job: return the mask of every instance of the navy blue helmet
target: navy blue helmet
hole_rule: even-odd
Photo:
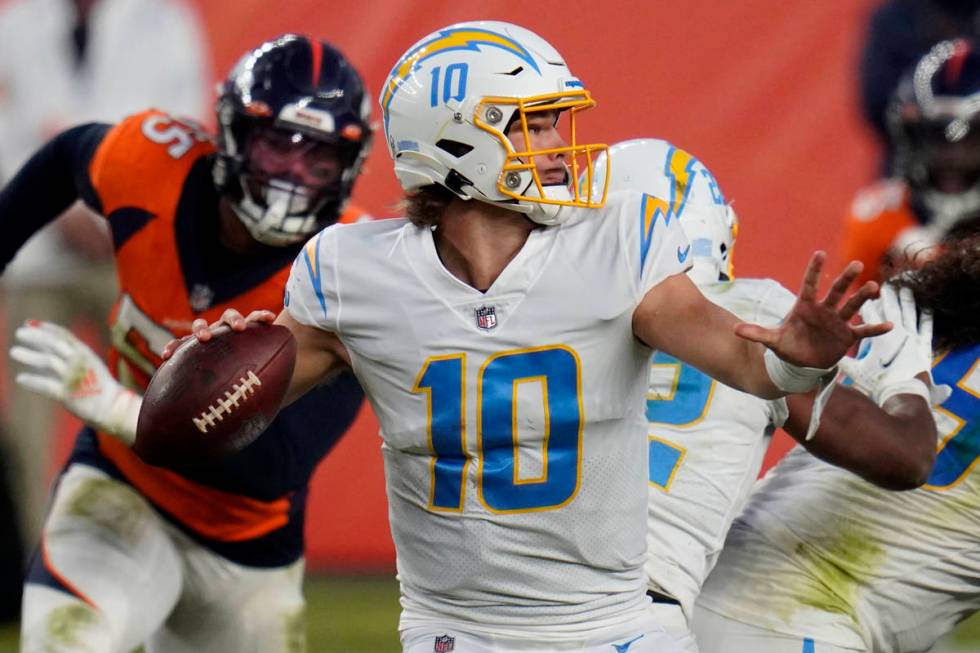
[[[256,240],[270,245],[283,246],[302,241],[340,217],[371,144],[370,102],[359,74],[337,49],[322,41],[288,33],[263,44],[242,56],[222,85],[217,105],[218,153],[213,172],[217,187],[231,198],[235,212]]]
[[[980,217],[980,53],[975,43],[961,39],[938,43],[904,76],[889,107],[888,124],[896,148],[895,173],[908,181],[913,199],[925,219],[945,233],[964,221]]]

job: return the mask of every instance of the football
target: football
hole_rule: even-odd
[[[249,322],[244,331],[234,332],[228,327],[219,327],[210,341],[202,342],[189,338],[154,374],[143,398],[133,449],[141,459],[150,464],[169,467],[188,467],[239,451],[255,440],[267,427],[276,415],[289,384],[295,363],[296,343],[288,328],[267,323]]]

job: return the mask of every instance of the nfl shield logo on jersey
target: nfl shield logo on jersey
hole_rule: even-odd
[[[447,634],[439,636],[435,636],[433,653],[448,653],[454,651],[455,645],[455,638]]]
[[[484,330],[492,330],[497,324],[497,318],[494,306],[484,306],[475,310],[476,319],[478,327]]]

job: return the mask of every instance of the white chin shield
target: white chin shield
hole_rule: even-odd
[[[536,203],[526,202],[530,209],[527,215],[529,219],[538,224],[549,226],[559,225],[571,215],[570,207],[558,204]],[[544,198],[553,200],[567,202],[571,201],[573,197],[568,186],[562,185],[544,186]],[[530,196],[537,195],[537,189],[533,187],[526,192]]]
[[[317,230],[317,222],[314,214],[313,199],[308,188],[280,179],[273,179],[262,185],[263,202],[259,202],[254,199],[245,182],[242,181],[243,196],[241,200],[233,205],[233,209],[254,239],[264,244],[272,246],[285,246],[305,240]]]
[[[562,223],[569,218],[571,214],[570,207],[562,204],[554,204],[530,200],[518,200],[516,206],[512,203],[503,205],[525,214],[533,222],[546,226],[554,226]],[[519,173],[524,186],[520,194],[529,198],[535,198],[542,197],[547,200],[569,203],[575,199],[568,183],[542,186],[543,194],[539,191],[529,171]],[[566,170],[566,179],[571,177]]]

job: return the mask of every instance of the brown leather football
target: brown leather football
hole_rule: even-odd
[[[219,327],[210,341],[202,342],[190,337],[154,374],[143,398],[133,449],[146,463],[176,468],[191,466],[237,452],[255,440],[270,424],[278,412],[290,381],[295,363],[296,343],[288,328],[267,323],[249,322],[245,331],[234,332],[228,327]]]

